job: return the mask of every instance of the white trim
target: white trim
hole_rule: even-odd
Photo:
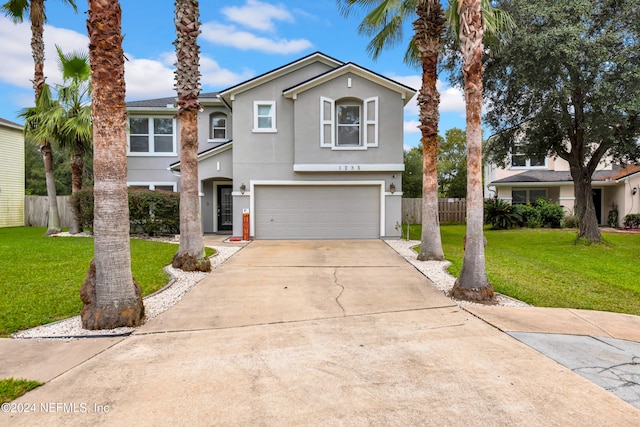
[[[335,101],[332,99],[324,97],[320,97],[320,147],[333,147],[335,144]],[[324,129],[326,125],[330,125],[330,134],[329,143],[325,143],[325,134]],[[328,103],[330,107],[330,116],[328,120],[325,116],[324,118],[325,109],[325,103]]]
[[[227,112],[218,111],[214,111],[208,114],[208,142],[224,142],[229,140],[229,118]],[[213,118],[222,118],[223,116],[225,124],[224,127],[218,127],[214,128],[213,123]],[[213,137],[215,130],[224,129],[224,138],[217,138]]]
[[[255,237],[255,199],[254,195],[256,186],[380,186],[380,238],[385,237],[386,208],[385,197],[386,193],[385,188],[386,183],[384,180],[358,181],[299,181],[277,180],[260,180],[256,181],[250,181],[249,187],[250,201],[250,231]]]
[[[233,101],[236,95],[261,85],[265,83],[299,69],[313,63],[318,62],[322,63],[331,67],[338,67],[343,65],[345,63],[329,57],[319,52],[318,52],[295,61],[282,67],[276,69],[227,89],[219,93],[219,97],[229,97]]]
[[[293,172],[403,172],[405,169],[405,165],[402,163],[398,164],[294,164]]]
[[[13,122],[5,121],[0,121],[0,126],[22,131],[24,130],[24,126],[21,125]]]
[[[361,77],[400,94],[403,100],[405,105],[412,99],[417,91],[392,80],[374,73],[359,66],[353,63],[347,63],[333,70],[284,91],[283,94],[286,98],[291,98],[296,95],[310,89],[348,73]]]
[[[127,185],[127,187],[134,186],[144,186],[151,190],[155,190],[156,185],[157,186],[172,186],[174,192],[177,192],[177,187],[178,183],[176,182],[147,182],[133,181],[129,182],[128,180]]]
[[[369,98],[363,100],[363,111],[364,115],[361,119],[361,122],[364,124],[363,129],[363,145],[367,147],[378,147],[378,137],[379,119],[378,96]],[[374,132],[374,142],[370,144],[368,142],[368,126],[373,124]],[[369,112],[369,103],[373,103],[373,120],[368,120]]]
[[[253,127],[252,132],[257,133],[277,133],[276,116],[276,102],[272,100],[270,101],[253,101]],[[270,128],[262,128],[258,127],[259,119],[258,111],[260,106],[267,106],[265,105],[271,106],[271,112],[270,116],[272,120]]]
[[[213,148],[203,153],[198,154],[198,163],[211,157],[215,156],[224,152],[232,148],[233,142],[230,142],[225,145],[222,145],[218,147]],[[174,165],[167,168],[168,170],[173,171],[178,170],[174,168],[181,166],[179,161],[178,163]]]

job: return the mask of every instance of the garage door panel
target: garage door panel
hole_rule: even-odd
[[[380,238],[380,186],[255,186],[255,236],[259,239],[316,239],[339,238]]]

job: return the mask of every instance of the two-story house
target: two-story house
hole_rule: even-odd
[[[5,164],[2,174],[0,174],[0,227],[24,226],[24,221],[25,175],[25,148],[23,134],[23,127],[16,123],[0,118],[0,149],[3,154],[3,160]]]
[[[230,233],[241,237],[243,213],[249,212],[251,236],[261,239],[387,238],[400,236],[401,209],[403,158],[403,108],[415,93],[413,89],[352,63],[344,63],[322,53],[315,53],[219,92],[202,94],[200,100],[203,108],[199,115],[199,174],[203,228],[204,233]],[[128,185],[148,188],[179,191],[179,149],[175,97],[127,103],[129,125],[128,158]]]
[[[575,199],[573,181],[570,174],[569,164],[564,159],[547,157],[531,158],[517,152],[510,155],[510,163],[505,169],[489,163],[485,168],[485,197],[497,197],[515,204],[533,203],[537,198],[545,198],[564,207],[567,214],[574,213]],[[624,168],[603,160],[599,165],[592,179],[593,198],[599,225],[606,225],[609,213],[615,206],[618,211],[620,227],[625,215],[632,213],[640,213],[640,166],[636,165]]]

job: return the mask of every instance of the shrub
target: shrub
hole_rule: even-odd
[[[131,232],[137,232],[140,230],[145,234],[152,236],[166,234],[179,234],[179,194],[171,192],[135,189],[129,191],[129,201]]]
[[[562,227],[565,228],[578,228],[579,226],[579,217],[576,215],[568,215],[566,216],[565,216],[562,223]]]
[[[179,193],[134,189],[128,189],[130,228],[131,233],[142,233],[152,236],[166,234],[179,234]],[[82,227],[92,230],[93,226],[94,204],[93,189],[86,189],[75,193],[71,200],[72,208]]]
[[[610,227],[614,228],[618,228],[619,226],[619,215],[617,205],[613,204],[611,209],[608,214],[608,220],[607,222]]]
[[[560,228],[564,217],[564,210],[562,206],[558,204],[550,203],[549,201],[542,198],[540,198],[535,201],[534,205],[535,209],[539,212],[541,226],[545,228]]]
[[[79,190],[71,196],[71,207],[76,218],[78,219],[81,229],[93,230],[94,203],[93,194],[93,188]]]
[[[517,208],[521,216],[521,225],[530,228],[541,228],[542,224],[540,213],[534,206],[528,204],[526,205],[517,205]]]
[[[623,226],[626,229],[640,229],[640,214],[629,214],[625,216]]]
[[[493,229],[508,229],[518,227],[521,223],[522,219],[517,207],[501,199],[496,198],[485,201],[484,208],[484,213],[485,223],[490,224]]]

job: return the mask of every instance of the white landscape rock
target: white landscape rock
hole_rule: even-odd
[[[412,248],[419,245],[421,241],[401,240],[385,240],[386,243],[410,263],[426,277],[433,282],[436,287],[446,295],[452,288],[455,282],[455,278],[448,273],[447,268],[452,264],[448,261],[421,261],[417,260],[417,254]],[[527,307],[529,305],[521,301],[496,293],[496,305],[502,306],[519,307]],[[483,304],[466,301],[458,300],[452,298],[452,300],[461,306],[476,305],[481,305]]]

